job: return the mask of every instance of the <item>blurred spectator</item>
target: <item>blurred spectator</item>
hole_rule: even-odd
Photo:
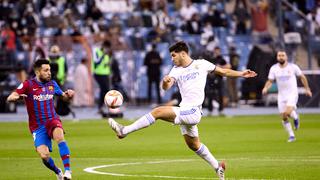
[[[218,111],[219,115],[225,115],[223,114],[224,106],[223,100],[224,94],[224,84],[223,77],[219,75],[213,73],[209,73],[207,79],[206,89],[207,107],[209,112],[209,116],[213,114],[213,100],[217,101],[219,105]],[[221,54],[221,50],[220,47],[214,47],[213,58],[212,59],[206,59],[217,66],[224,68],[230,68],[230,66]]]
[[[192,16],[192,18],[188,21],[187,22],[186,28],[188,33],[193,34],[200,34],[202,29],[201,24],[200,18],[201,18],[199,14],[198,13],[194,13]]]
[[[167,28],[170,22],[170,18],[164,8],[165,7],[160,7],[156,12],[153,16],[152,14],[152,21],[153,27],[160,26],[158,27],[162,30],[167,30]]]
[[[89,106],[90,104],[90,90],[88,85],[90,82],[89,78],[90,78],[89,72],[87,66],[88,61],[86,60],[88,59],[84,58],[80,61],[82,62],[76,67],[74,74],[75,74],[74,79],[74,90],[75,92],[73,100],[73,105],[77,107]]]
[[[68,70],[68,68],[67,63],[65,57],[62,56],[62,53],[59,47],[60,46],[54,45],[50,48],[49,56],[51,71],[52,79],[56,81],[59,85],[59,86],[63,88],[63,86],[65,83]]]
[[[56,28],[61,24],[61,20],[59,14],[59,12],[57,8],[55,3],[52,1],[48,1],[41,11],[41,14],[43,18],[45,27],[51,27]]]
[[[129,98],[122,84],[121,72],[119,67],[119,63],[118,63],[117,59],[113,58],[113,55],[112,57],[111,68],[112,74],[111,81],[113,89],[117,90],[123,95],[124,101],[129,101]]]
[[[212,5],[209,9],[207,14],[205,15],[203,19],[204,23],[210,22],[212,27],[227,27],[228,23],[226,15],[223,11],[223,9],[219,9],[219,11],[216,6]]]
[[[160,67],[162,64],[162,58],[161,58],[159,53],[156,49],[156,44],[152,44],[152,50],[147,53],[144,59],[144,64],[147,68],[148,84],[148,100],[150,104],[152,97],[152,84],[155,84],[157,95],[157,103],[159,104],[161,103],[160,88],[160,82],[161,72]]]
[[[197,8],[193,5],[191,0],[186,0],[182,5],[181,9],[180,10],[180,16],[186,21],[192,20],[191,19],[193,14],[198,13],[198,12]]]
[[[111,49],[111,45],[110,41],[105,40],[107,41],[104,41],[101,47],[102,48],[99,48],[95,49],[93,56],[94,56],[92,61],[93,73],[95,79],[99,86],[100,92],[98,105],[99,113],[101,114],[105,114],[103,107],[104,103],[104,97],[106,93],[110,90],[110,82],[109,77],[111,73],[111,69],[110,65],[111,61],[110,57]]]
[[[246,34],[247,32],[247,22],[249,18],[249,14],[246,8],[246,4],[245,1],[240,1],[243,3],[236,3],[236,5],[233,13],[236,25],[236,29],[235,34]]]
[[[28,7],[23,16],[21,20],[22,27],[23,26],[24,26],[23,30],[23,34],[30,36],[35,36],[35,34],[39,24],[39,18],[35,12],[34,11],[32,7],[33,6],[28,6]]]
[[[1,39],[2,47],[4,47],[7,59],[8,64],[15,66],[16,64],[16,35],[10,26],[11,25],[5,24],[2,31],[1,32]]]
[[[227,80],[227,88],[229,93],[230,101],[232,107],[236,107],[238,103],[238,94],[237,79],[236,77],[228,77]],[[241,57],[237,54],[236,49],[234,46],[231,46],[229,50],[229,60],[231,67],[232,70],[238,70],[240,58]]]
[[[96,0],[95,2],[98,8],[104,13],[118,13],[131,12],[133,9],[132,2],[128,0]]]
[[[252,21],[252,29],[254,34],[258,35],[268,33],[268,5],[266,1],[264,0],[260,0],[253,4],[249,3],[250,5]]]
[[[88,9],[88,11],[87,18],[91,18],[95,21],[96,21],[103,17],[103,14],[100,10],[96,5],[95,3],[91,8]]]
[[[143,25],[143,21],[139,13],[137,12],[133,12],[129,18],[127,19],[127,23],[126,23],[128,27],[142,27]]]

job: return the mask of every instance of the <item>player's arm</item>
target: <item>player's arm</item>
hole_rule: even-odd
[[[307,80],[306,76],[303,74],[301,74],[300,79],[303,85],[306,90],[306,92],[305,92],[307,96],[311,97],[312,95],[312,93]]]
[[[262,88],[262,93],[263,95],[267,94],[268,90],[271,88],[273,81],[274,80],[268,79],[264,86],[263,90]]]
[[[254,71],[248,70],[240,71],[236,71],[231,69],[227,69],[216,66],[215,71],[214,69],[214,73],[218,74],[222,76],[235,77],[241,77],[248,78],[255,77],[257,75]]]
[[[175,80],[173,80],[175,79],[171,77],[167,75],[165,76],[164,77],[162,81],[162,88],[163,90],[167,90],[171,88],[173,85]]]
[[[14,91],[15,92],[13,92],[7,97],[7,101],[10,102],[16,102],[18,100],[24,98],[22,97],[27,97],[27,95],[23,94],[18,94],[18,93]]]

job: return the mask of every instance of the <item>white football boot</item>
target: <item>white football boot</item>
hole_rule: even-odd
[[[62,171],[59,167],[60,172],[58,173],[60,174],[56,174],[57,178],[57,180],[64,180],[64,176]]]
[[[64,176],[64,180],[71,180],[72,179],[71,172],[70,170],[66,170]]]
[[[126,135],[122,133],[123,125],[122,125],[118,123],[113,119],[112,118],[108,118],[108,123],[109,125],[116,134],[119,139],[121,139],[125,137],[126,137]]]
[[[219,166],[217,170],[216,171],[217,174],[219,178],[219,180],[225,180],[225,175],[224,177],[225,173],[225,163],[222,161],[223,162],[219,163]]]

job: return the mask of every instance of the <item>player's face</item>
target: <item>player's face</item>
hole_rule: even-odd
[[[175,52],[171,52],[171,56],[173,63],[177,66],[181,66],[181,63],[183,58],[181,57],[183,56],[181,51],[180,53]]]
[[[286,63],[287,61],[287,56],[285,52],[281,51],[280,50],[277,54],[277,61],[282,65]]]
[[[47,82],[51,80],[51,76],[50,65],[46,64],[44,64],[37,70],[36,74],[38,78],[41,82]]]

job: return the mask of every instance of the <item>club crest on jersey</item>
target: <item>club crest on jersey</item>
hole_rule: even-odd
[[[53,91],[53,86],[50,86],[48,87],[49,91]]]

